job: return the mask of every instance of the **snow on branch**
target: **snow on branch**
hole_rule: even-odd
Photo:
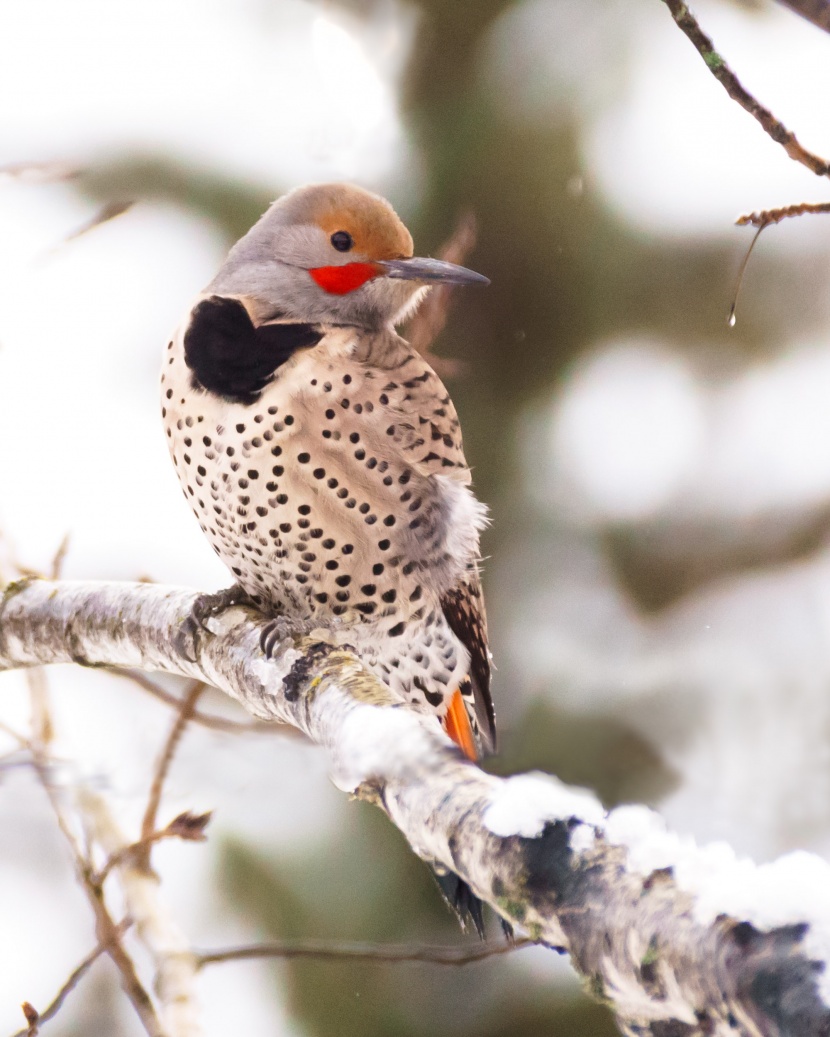
[[[607,815],[593,795],[537,773],[497,779],[464,759],[434,721],[397,702],[350,651],[312,637],[288,638],[268,660],[259,647],[263,617],[237,606],[208,621],[206,631],[185,624],[197,595],[187,590],[154,585],[26,580],[10,585],[0,601],[0,669],[61,663],[142,668],[190,677],[210,683],[239,701],[254,717],[294,724],[327,752],[333,781],[341,788],[380,805],[420,856],[455,870],[494,909],[532,939],[567,951],[591,992],[611,1005],[625,1034],[655,1037],[734,1034],[811,1037],[830,1034],[830,865],[808,853],[795,853],[760,867],[739,858],[723,843],[702,848],[667,831],[657,815],[641,806],[620,807]]]

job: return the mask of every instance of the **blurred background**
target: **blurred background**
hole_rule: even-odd
[[[830,855],[830,223],[816,216],[766,230],[750,262],[734,329],[726,325],[738,268],[753,232],[730,225],[741,211],[829,197],[828,185],[790,161],[723,92],[658,0],[121,0],[0,0],[0,416],[0,556],[45,570],[65,534],[72,536],[63,574],[72,578],[153,579],[211,590],[229,583],[180,494],[157,415],[157,373],[168,336],[235,240],[283,190],[312,180],[349,179],[387,195],[413,231],[419,254],[435,254],[466,209],[476,213],[480,239],[467,263],[493,279],[487,291],[459,292],[437,352],[460,362],[450,382],[478,492],[493,514],[483,545],[502,748],[495,770],[540,767],[598,791],[608,805],[634,800],[656,805],[675,829],[765,860],[797,846]],[[153,857],[178,921],[200,949],[274,937],[459,942],[426,871],[379,812],[336,793],[315,750],[280,737],[234,736],[190,727],[174,767],[161,821],[185,809],[215,809],[208,845],[161,844]],[[199,980],[207,1033],[308,1035],[612,1035],[610,1016],[583,995],[565,960],[538,948],[458,970],[422,965],[251,962],[211,967]],[[42,1007],[95,942],[92,920],[41,790],[27,768],[0,769],[0,1032],[19,1028],[21,999]],[[104,791],[134,832],[170,712],[124,680],[69,668],[50,673],[64,792],[80,779]],[[743,82],[811,148],[829,157],[830,39],[771,0],[700,0],[694,11]],[[142,1032],[102,959],[47,1032],[132,1035]],[[30,706],[19,674],[0,677],[0,720],[25,729]],[[117,218],[77,236],[104,208],[137,203]]]

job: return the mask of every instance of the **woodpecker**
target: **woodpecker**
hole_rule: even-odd
[[[471,760],[496,745],[486,618],[479,573],[479,537],[487,512],[473,494],[457,415],[445,386],[424,359],[395,330],[433,284],[487,284],[487,277],[436,259],[414,258],[411,235],[388,201],[353,185],[327,184],[299,188],[277,200],[233,248],[215,278],[198,297],[168,347],[162,375],[162,413],[172,459],[186,497],[211,545],[236,578],[236,588],[258,607],[300,630],[325,629],[328,637],[354,648],[364,663],[402,700],[440,720],[448,734]]]

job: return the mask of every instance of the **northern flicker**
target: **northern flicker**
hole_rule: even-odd
[[[471,759],[496,741],[486,623],[479,573],[479,537],[486,511],[473,495],[456,412],[445,387],[426,361],[393,330],[414,308],[431,283],[486,284],[486,277],[447,262],[413,257],[412,237],[387,201],[355,186],[332,184],[297,189],[278,200],[230,252],[218,274],[198,298],[168,348],[162,374],[162,412],[170,449],[185,495],[210,543],[254,604],[300,628],[324,627],[330,637],[353,646],[363,661],[399,698],[440,719],[449,735]]]
[[[186,498],[214,549],[234,575],[238,592],[294,630],[323,628],[328,638],[354,647],[364,663],[402,700],[440,720],[450,736],[470,759],[495,745],[495,717],[490,691],[490,660],[479,572],[479,537],[487,512],[472,494],[457,415],[446,389],[430,365],[393,330],[412,311],[431,284],[488,284],[484,276],[447,262],[413,257],[412,237],[387,201],[355,186],[332,184],[301,188],[279,199],[234,247],[169,344],[162,375],[162,414],[172,457]],[[458,877],[436,868],[445,897],[482,932],[481,905]]]

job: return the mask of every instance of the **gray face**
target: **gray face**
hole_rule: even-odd
[[[487,279],[441,261],[412,259],[411,236],[386,201],[349,185],[320,185],[292,192],[277,201],[231,251],[225,263],[207,289],[209,293],[245,296],[253,302],[259,321],[279,313],[309,323],[349,325],[374,329],[400,321],[420,298],[429,282],[468,283]],[[320,285],[310,271],[364,263],[375,264],[376,275],[351,291],[335,294]],[[344,232],[349,247],[342,249]]]
[[[318,285],[308,271],[314,269],[371,261],[369,257],[353,253],[346,254],[337,251],[324,231],[314,225],[274,226],[260,221],[232,250],[221,270],[208,287],[212,293],[253,296],[264,315],[279,312],[296,319],[313,323],[354,325],[375,328],[400,319],[423,286],[416,281],[377,276],[349,293],[333,295]]]

